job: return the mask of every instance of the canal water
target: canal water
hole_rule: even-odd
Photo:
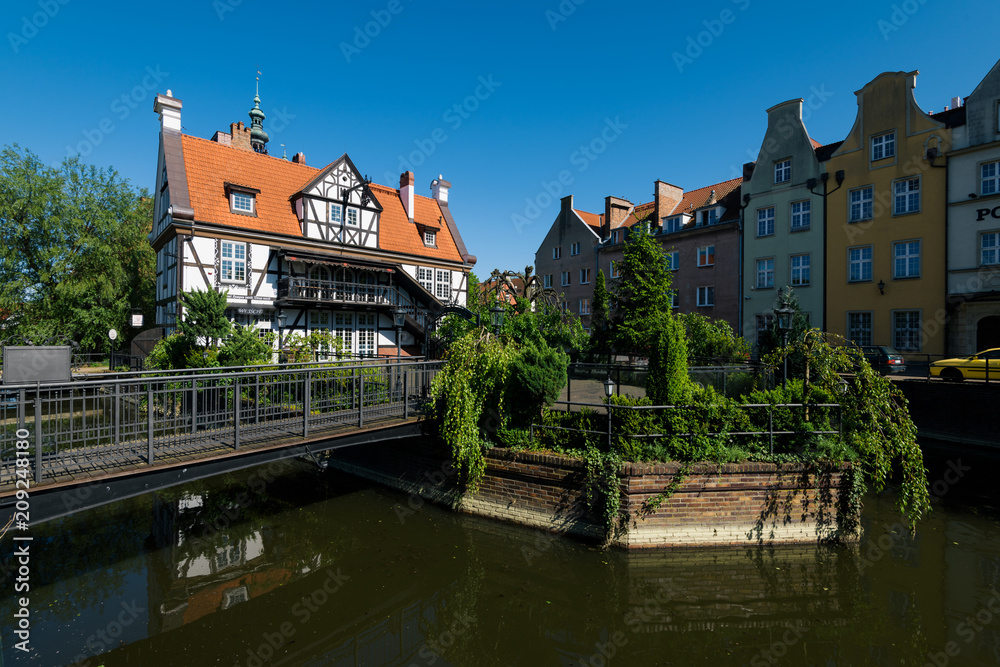
[[[15,600],[11,533],[3,539],[2,664],[118,666],[448,665],[1000,665],[1000,514],[989,505],[991,489],[970,480],[991,476],[984,463],[943,449],[930,464],[936,494],[935,510],[911,537],[899,524],[891,495],[865,498],[865,540],[852,546],[661,550],[636,553],[610,551],[529,529],[456,514],[362,480],[300,461],[251,470],[161,491],[33,527],[30,563],[30,652],[17,650],[13,622],[20,607]]]

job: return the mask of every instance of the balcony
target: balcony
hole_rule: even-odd
[[[391,307],[399,303],[399,293],[395,285],[369,284],[313,279],[301,277],[285,277],[278,282],[278,299],[287,302],[303,301],[315,304],[338,304]]]

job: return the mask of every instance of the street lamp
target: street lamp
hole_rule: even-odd
[[[280,311],[276,319],[277,319],[279,338],[279,363],[282,363],[283,337],[283,333],[287,320],[287,315]]]
[[[787,348],[787,341],[788,333],[792,327],[792,318],[794,314],[794,309],[787,305],[777,308],[773,311],[777,319],[779,329],[782,333],[783,341],[783,348]],[[783,390],[787,385],[787,362],[788,358],[787,349],[783,349],[784,357],[783,384]]]
[[[141,308],[133,308],[131,311],[131,326],[136,329],[142,328],[144,320],[143,312]]]
[[[495,334],[499,336],[503,325],[505,313],[505,308],[498,302],[494,307],[490,309],[490,315],[491,321]]]
[[[615,383],[611,378],[609,374],[604,382],[604,386],[607,402],[608,426],[607,432],[608,438],[608,451],[611,452],[611,434],[612,428],[611,407],[612,405],[610,400],[615,390]]]

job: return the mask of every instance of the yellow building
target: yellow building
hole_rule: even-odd
[[[951,146],[951,131],[944,122],[920,110],[913,96],[917,72],[884,72],[857,92],[858,113],[850,133],[823,166],[844,185],[828,199],[827,236],[827,329],[860,344],[888,345],[911,355],[912,362],[921,360],[915,353],[942,355],[945,350],[945,308],[946,174],[944,154]]]

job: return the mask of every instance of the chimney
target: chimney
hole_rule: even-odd
[[[182,104],[181,100],[173,98],[171,90],[167,89],[166,95],[157,95],[154,105],[154,112],[159,114],[161,125],[161,130],[181,131],[181,114]]]
[[[958,108],[963,105],[962,104],[963,102],[961,97],[957,96],[952,98],[951,103],[952,108]]]
[[[605,211],[604,220],[605,228],[602,235],[606,238],[610,237],[612,230],[619,226],[621,222],[625,220],[632,205],[628,200],[608,195],[605,199]]]
[[[305,157],[303,152],[298,152],[293,156],[292,161],[293,163],[305,165],[306,164]]]
[[[443,205],[448,205],[448,191],[452,184],[444,179],[443,181],[443,176],[439,174],[439,177],[431,182],[432,197]]]
[[[235,148],[251,152],[253,151],[250,139],[250,128],[245,127],[244,123],[242,121],[231,124],[231,145]]]
[[[654,183],[654,205],[655,217],[654,224],[660,225],[663,217],[669,216],[675,207],[679,204],[683,197],[683,189],[657,179]]]
[[[218,131],[212,136],[212,141],[223,145],[230,146],[232,145],[232,136],[229,134],[222,131]]]
[[[568,217],[570,213],[573,208],[573,194],[561,198],[561,213],[564,220]]]
[[[400,175],[399,193],[402,205],[409,221],[413,224],[415,209],[414,201],[415,185],[415,178],[413,172],[407,171]]]

